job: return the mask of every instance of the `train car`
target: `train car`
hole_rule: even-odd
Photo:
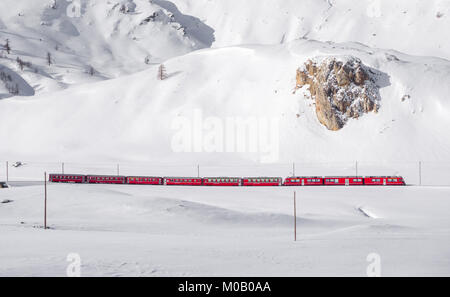
[[[402,177],[396,176],[371,176],[369,177],[364,177],[364,184],[367,185],[385,185],[383,186],[390,185],[405,185],[404,179]]]
[[[361,177],[349,176],[351,177],[325,177],[324,180],[324,185],[341,185],[345,186],[356,185],[363,185],[363,178]]]
[[[86,181],[86,177],[85,175],[75,174],[49,174],[49,180],[50,182],[61,183],[85,183]]]
[[[244,177],[242,180],[242,185],[245,186],[281,186],[282,184],[282,178],[280,177]]]
[[[129,184],[134,184],[153,185],[163,185],[164,181],[162,177],[157,177],[139,176],[128,176],[126,179],[126,183]]]
[[[87,178],[87,183],[94,184],[125,184],[126,182],[126,177],[124,176],[120,176],[100,175],[88,175]]]
[[[203,178],[203,185],[208,186],[239,186],[243,183],[241,178],[233,177],[206,177],[208,178]]]
[[[287,177],[285,180],[284,185],[287,186],[314,186],[314,185],[318,186],[323,185],[323,178],[321,177]]]
[[[193,177],[165,177],[164,180],[164,184],[167,185],[184,185],[197,186],[201,186],[203,183],[203,179],[198,177],[197,178]]]

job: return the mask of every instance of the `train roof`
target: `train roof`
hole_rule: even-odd
[[[132,175],[130,176],[126,176],[129,178],[161,178],[161,179],[164,177],[154,176],[142,176],[136,175]]]
[[[404,178],[401,176],[365,176],[365,178]]]
[[[324,178],[321,176],[288,176],[290,177],[286,177],[289,178]]]
[[[202,177],[163,177],[166,179],[202,179]]]
[[[282,177],[266,176],[262,176],[258,177],[243,177],[243,179],[262,179],[277,178],[282,178]]]
[[[118,175],[94,175],[90,174],[92,175],[85,175],[88,177],[115,177],[126,178],[126,176]]]
[[[363,176],[326,176],[323,178],[363,178]]]
[[[87,175],[79,174],[75,174],[63,173],[65,174],[59,173],[52,173],[48,175],[51,176],[55,175],[62,176],[85,176]]]
[[[234,177],[230,176],[232,177],[228,177],[222,176],[223,177],[219,176],[215,176],[211,177],[202,177],[204,178],[211,179],[218,178],[222,179],[226,178],[224,179],[229,178],[227,179],[234,178],[234,179],[239,178],[239,179],[242,177]]]

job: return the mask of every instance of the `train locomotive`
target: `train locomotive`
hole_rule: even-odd
[[[283,178],[281,177],[189,177],[167,177],[137,176],[91,175],[69,174],[49,174],[49,181],[55,183],[105,184],[163,185],[170,186],[245,186],[249,187],[268,186],[402,186],[406,185],[405,180],[400,176],[333,176],[327,177],[309,176],[296,176]]]

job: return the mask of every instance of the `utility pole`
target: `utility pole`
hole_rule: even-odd
[[[65,165],[63,161],[62,163],[62,174],[64,174],[64,165]]]
[[[44,229],[47,229],[47,174],[45,171],[44,176]]]
[[[294,241],[296,241],[297,237],[296,222],[297,224],[296,213],[296,193],[294,190]]]
[[[200,177],[200,167],[201,166],[197,165],[197,176]]]

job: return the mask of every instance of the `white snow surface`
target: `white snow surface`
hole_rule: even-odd
[[[369,263],[366,257],[374,252],[380,256],[381,276],[450,276],[450,254],[448,249],[450,237],[450,220],[448,215],[450,187],[297,187],[297,241],[294,242],[293,188],[282,187],[262,188],[231,188],[106,185],[48,185],[48,222],[50,230],[43,230],[43,186],[14,187],[0,190],[1,198],[14,201],[0,205],[0,276],[65,276],[68,265],[67,256],[76,252],[81,258],[81,276],[353,276],[365,276]],[[358,208],[372,215],[364,215]]]

